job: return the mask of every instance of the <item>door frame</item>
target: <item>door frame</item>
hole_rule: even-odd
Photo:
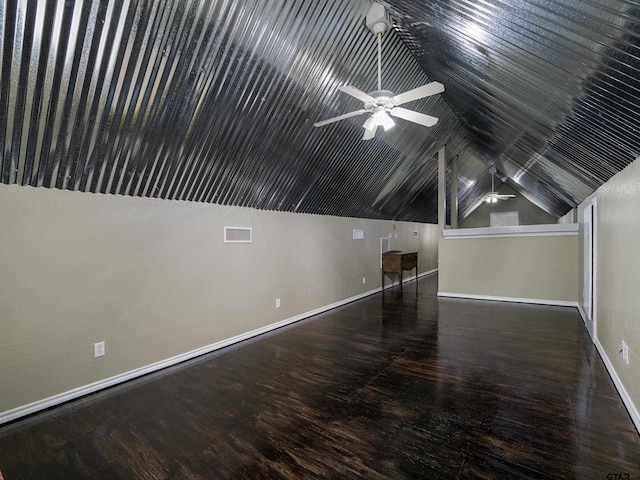
[[[582,214],[582,220],[585,230],[590,227],[590,231],[583,234],[584,238],[583,251],[583,271],[582,288],[583,296],[581,306],[583,313],[584,321],[593,341],[597,339],[597,223],[597,198],[594,197],[585,204]],[[590,285],[590,299],[586,299]],[[590,300],[589,305],[587,305],[587,300]]]

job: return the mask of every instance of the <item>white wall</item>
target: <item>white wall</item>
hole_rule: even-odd
[[[506,300],[576,306],[578,298],[578,232],[576,226],[553,225],[543,226],[488,228],[449,230],[444,233],[450,237],[440,239],[439,276],[438,295],[443,296],[452,296]]]
[[[596,316],[596,343],[623,397],[638,429],[640,430],[640,416],[637,411],[640,404],[640,200],[640,160],[637,160],[614,176],[578,207],[578,216],[582,221],[585,205],[595,197],[597,207],[595,224],[597,233],[596,260],[596,287],[595,294]],[[623,362],[620,352],[622,339],[629,345],[629,366]],[[584,249],[580,250],[582,264]],[[582,268],[579,280],[582,286]]]
[[[261,211],[252,209],[186,202],[74,192],[0,184],[0,318],[3,324],[0,339],[0,423],[25,412],[24,406],[33,402],[36,410],[48,399],[54,402],[69,392],[179,356],[373,290],[380,287],[379,238],[391,234],[391,248],[419,252],[420,272],[437,268],[437,226],[422,224]],[[252,226],[254,242],[250,244],[223,244],[223,226]],[[93,359],[93,343],[106,340],[107,356]],[[353,228],[365,230],[365,241],[352,240]],[[275,298],[281,298],[281,308],[275,309]],[[413,230],[420,231],[417,239],[412,237]]]
[[[549,224],[557,222],[557,218],[549,214],[528,200],[520,193],[516,191],[506,184],[501,183],[496,187],[499,194],[514,194],[515,198],[499,201],[495,203],[490,203],[482,202],[470,215],[460,222],[460,228],[477,228],[490,226],[490,214],[496,212],[500,212],[519,211],[519,225],[528,225]]]

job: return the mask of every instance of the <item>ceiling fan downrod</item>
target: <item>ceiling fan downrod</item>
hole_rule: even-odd
[[[377,35],[376,33],[377,39],[378,63],[378,91],[382,90],[381,84],[382,85],[381,79],[382,71],[381,65],[382,57],[381,53],[382,47],[382,37],[383,33],[378,33]]]

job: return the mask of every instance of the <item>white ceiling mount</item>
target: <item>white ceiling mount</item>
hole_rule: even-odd
[[[363,91],[353,86],[345,85],[338,87],[339,90],[363,102],[363,108],[358,110],[314,123],[314,127],[321,127],[348,118],[365,114],[371,114],[363,125],[365,132],[362,139],[367,140],[374,138],[378,127],[382,126],[385,131],[390,129],[396,124],[391,117],[398,118],[427,127],[432,127],[438,122],[438,118],[427,115],[403,108],[398,106],[406,103],[444,92],[444,86],[436,81],[396,95],[392,92],[382,88],[382,36],[390,28],[391,23],[383,6],[377,3],[373,3],[366,17],[366,26],[377,36],[378,51],[377,60],[378,74],[377,89],[369,93]]]
[[[374,2],[366,16],[366,26],[376,35],[381,35],[390,29],[391,23],[383,5]]]

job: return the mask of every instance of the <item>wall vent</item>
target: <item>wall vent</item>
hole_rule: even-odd
[[[364,230],[360,229],[353,229],[353,239],[356,240],[363,240],[364,238]]]
[[[224,243],[252,243],[252,227],[238,227],[224,226]]]

